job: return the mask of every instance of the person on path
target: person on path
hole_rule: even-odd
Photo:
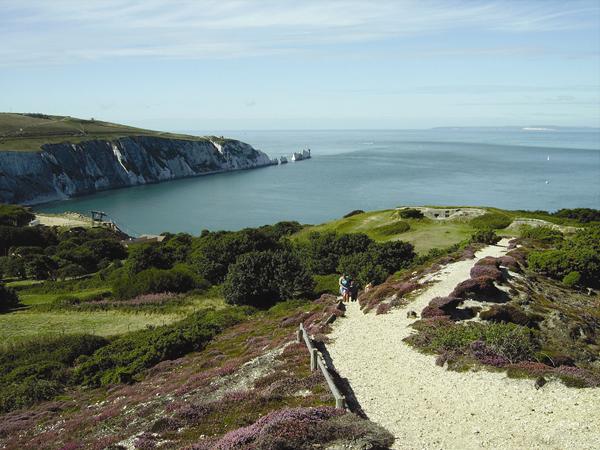
[[[351,277],[347,274],[343,274],[339,279],[338,281],[339,283],[340,293],[342,296],[343,301],[346,302],[349,300],[350,294]]]

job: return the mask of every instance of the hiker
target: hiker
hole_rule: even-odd
[[[358,294],[359,290],[359,286],[357,282],[351,278],[350,282],[349,291],[350,301],[354,302],[357,301]]]
[[[340,294],[341,294],[344,302],[348,302],[350,295],[350,288],[351,282],[352,280],[350,276],[346,274],[343,274],[339,279]]]

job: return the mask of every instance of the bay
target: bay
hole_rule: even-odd
[[[305,223],[319,223],[339,217],[354,209],[372,210],[407,205],[455,205],[492,206],[508,209],[534,209],[553,210],[570,207],[600,207],[600,129],[566,129],[548,130],[540,129],[495,128],[446,128],[427,130],[349,130],[248,131],[186,130],[190,133],[220,135],[243,140],[273,156],[287,155],[306,147],[312,148],[313,159],[279,166],[205,176],[102,192],[93,195],[38,206],[36,210],[54,213],[72,211],[88,214],[92,210],[106,211],[125,231],[134,234],[186,231],[197,235],[202,230],[232,230],[272,223],[282,220],[295,220]]]

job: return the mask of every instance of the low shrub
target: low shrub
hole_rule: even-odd
[[[145,294],[170,292],[177,293],[182,293],[190,291],[194,289],[207,289],[208,283],[195,274],[186,266],[179,265],[167,270],[153,268],[147,269],[138,273],[132,274],[122,269],[120,275],[116,277],[112,284],[112,289],[116,298],[121,299],[128,299]]]
[[[197,312],[180,321],[170,325],[142,330],[119,336],[78,365],[75,372],[75,378],[78,383],[88,386],[96,386],[123,383],[130,383],[138,380],[144,370],[164,360],[178,358],[190,352],[202,349],[213,337],[224,329],[241,321],[253,310],[246,308],[229,308],[219,311],[208,309]]]
[[[561,209],[553,213],[554,216],[564,218],[575,219],[581,223],[600,222],[600,210],[596,209],[586,208],[575,208],[573,209]]]
[[[471,278],[476,278],[485,277],[490,278],[496,281],[500,281],[502,278],[502,272],[494,265],[475,265],[470,269],[470,274]]]
[[[570,287],[574,287],[578,285],[581,279],[581,275],[579,272],[575,271],[571,271],[566,275],[565,276],[562,281],[565,286]]]
[[[443,321],[429,323],[425,321],[418,327],[419,335],[408,337],[408,342],[424,350],[439,353],[449,353],[470,357],[481,357],[485,354],[490,357],[494,355],[498,358],[503,358],[508,363],[532,360],[538,347],[534,333],[529,328],[510,323],[493,323],[487,324],[472,322],[461,324],[441,320]]]
[[[489,230],[502,229],[507,227],[511,224],[512,220],[509,216],[501,213],[488,212],[481,216],[472,219],[470,223],[474,228],[482,230]]]
[[[571,272],[575,271],[580,273],[580,284],[593,287],[600,286],[600,225],[591,225],[586,228],[577,232],[574,236],[561,242],[556,249],[533,251],[528,254],[528,263],[530,268],[554,279],[561,280]]]
[[[395,222],[388,224],[375,227],[373,231],[383,236],[391,236],[399,234],[406,232],[410,230],[410,223],[403,221],[395,221]]]
[[[504,293],[497,288],[494,284],[494,279],[487,276],[482,276],[477,278],[472,278],[459,283],[452,292],[451,296],[463,299],[470,298],[482,299],[490,301],[504,298]]]
[[[462,300],[455,297],[449,296],[447,297],[436,297],[432,299],[426,307],[422,310],[421,315],[422,318],[430,318],[437,317],[450,316],[452,311],[454,311],[459,304]]]
[[[106,339],[101,337],[88,335],[71,335],[57,338],[37,338],[13,347],[6,348],[0,351],[0,413],[23,407],[28,407],[39,401],[52,398],[61,393],[72,380],[72,368],[78,359],[90,354],[109,343]]]
[[[348,218],[357,215],[362,214],[366,211],[362,210],[358,209],[359,210],[354,210],[350,212],[343,216],[343,218]]]
[[[493,230],[481,230],[476,232],[471,236],[470,241],[472,243],[481,243],[490,245],[494,245],[498,243],[501,239]]]
[[[424,215],[419,209],[413,208],[406,208],[398,210],[398,214],[401,218],[408,219],[421,219],[425,216]]]
[[[512,323],[524,326],[528,326],[531,322],[529,317],[521,308],[511,305],[493,305],[489,310],[483,311],[478,316],[483,320],[494,322],[499,322]]]
[[[4,312],[17,307],[21,305],[19,299],[17,292],[13,289],[4,285],[5,284],[0,284],[0,312]]]
[[[536,227],[524,225],[520,228],[520,232],[521,238],[528,239],[540,242],[546,244],[554,244],[559,242],[563,240],[563,234],[558,230],[550,227],[544,226],[540,226]]]
[[[345,411],[329,407],[298,407],[280,409],[265,415],[253,424],[228,433],[210,447],[216,450],[229,450],[249,448],[254,448],[264,450],[282,450],[286,449],[305,450],[313,449],[317,445],[321,445],[336,441],[345,441],[352,442],[360,440],[371,448],[389,448],[394,440],[393,436],[381,427]]]

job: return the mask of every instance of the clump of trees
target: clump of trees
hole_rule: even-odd
[[[582,223],[600,222],[600,210],[596,209],[586,208],[575,208],[573,209],[561,209],[553,213],[554,216],[563,218],[574,219]]]

